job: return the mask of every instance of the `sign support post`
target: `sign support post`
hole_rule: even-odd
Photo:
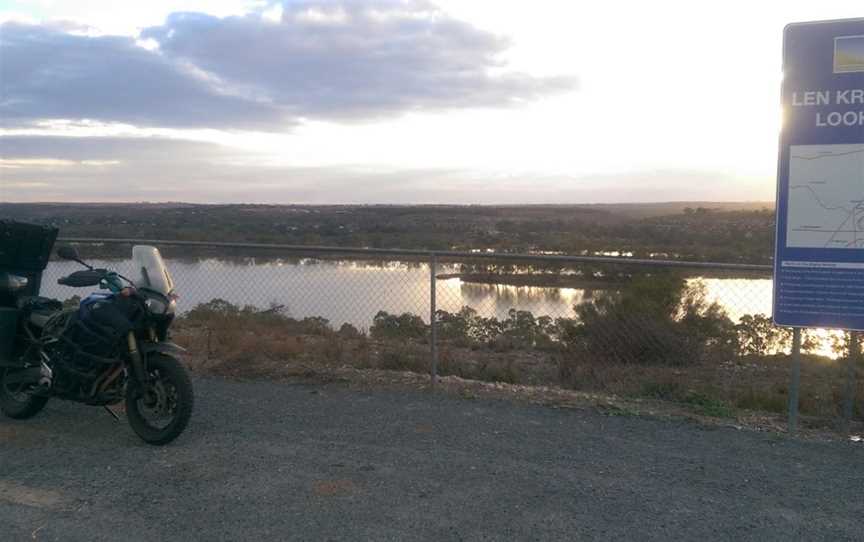
[[[791,379],[789,391],[788,418],[788,432],[793,435],[797,430],[799,406],[800,369],[801,363],[800,354],[801,344],[801,328],[793,328],[793,341],[791,354],[792,368]]]
[[[853,331],[849,333],[848,342],[849,346],[846,364],[847,372],[844,393],[843,418],[843,431],[848,434],[849,433],[854,412],[855,395],[857,382],[856,376],[860,352],[860,338],[859,333]]]
[[[436,305],[437,295],[437,258],[434,252],[430,256],[429,266],[430,270],[430,350],[431,356],[430,379],[430,387],[434,392],[438,377],[438,360],[437,337],[437,309]]]

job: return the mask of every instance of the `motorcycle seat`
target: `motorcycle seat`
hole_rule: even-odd
[[[17,301],[18,308],[22,311],[29,322],[39,328],[43,328],[56,313],[62,310],[62,303],[54,299],[38,296],[21,296]]]

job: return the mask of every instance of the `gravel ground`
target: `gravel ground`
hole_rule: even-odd
[[[407,391],[355,391],[339,385],[231,381],[209,378],[196,380],[197,409],[187,433],[171,446],[157,449],[140,443],[124,423],[116,423],[102,410],[53,401],[42,415],[27,422],[0,421],[0,540],[318,540],[351,539],[400,540],[749,539],[858,539],[864,538],[864,444],[800,441],[782,436],[630,416],[610,416],[587,410],[558,409],[490,400],[472,400]]]

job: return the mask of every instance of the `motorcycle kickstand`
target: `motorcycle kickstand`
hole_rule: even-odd
[[[115,421],[120,421],[120,419],[118,415],[108,406],[107,405],[103,405],[104,410],[108,412]]]

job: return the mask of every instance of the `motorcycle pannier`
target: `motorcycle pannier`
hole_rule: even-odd
[[[28,284],[22,295],[38,295],[42,272],[47,266],[52,249],[58,234],[58,229],[54,228],[5,220],[0,220],[0,271],[4,271],[27,278]]]
[[[43,271],[47,265],[55,241],[58,233],[58,229],[11,221],[0,220],[0,269],[6,269],[20,271]]]

